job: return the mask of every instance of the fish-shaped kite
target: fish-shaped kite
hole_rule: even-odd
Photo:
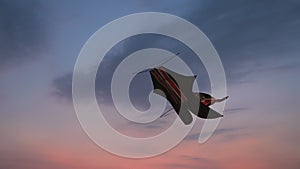
[[[204,93],[193,93],[192,89],[196,76],[185,76],[172,71],[162,66],[159,67],[146,70],[150,72],[150,74],[154,89],[154,93],[158,94],[166,98],[172,106],[178,115],[185,125],[187,125],[191,123],[193,119],[191,113],[192,113],[203,119],[212,119],[216,118],[223,117],[223,115],[208,107],[216,102],[220,102],[228,98],[228,96],[221,99],[216,99],[208,94]]]

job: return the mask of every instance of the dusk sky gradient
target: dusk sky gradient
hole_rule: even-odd
[[[300,169],[300,129],[299,125],[300,71],[300,1],[296,0],[230,0],[226,1],[216,0],[177,0],[155,1],[138,0],[116,1],[93,1],[65,0],[61,1],[31,0],[24,1],[12,0],[0,0],[0,169],[86,169],[138,169],[172,169],[176,168],[207,169]],[[143,159],[130,159],[117,156],[105,151],[92,142],[82,129],[74,111],[71,92],[73,68],[81,48],[92,34],[107,23],[123,16],[139,12],[163,12],[179,16],[194,24],[206,34],[218,52],[226,73],[229,99],[226,103],[224,114],[220,124],[212,137],[202,145],[197,142],[204,119],[196,119],[196,124],[186,138],[172,150],[155,157]],[[124,134],[137,137],[154,136],[169,127],[177,116],[174,112],[149,124],[136,124],[123,119],[114,108],[110,94],[110,86],[112,75],[116,67],[127,55],[142,49],[153,47],[165,49],[174,53],[181,52],[180,57],[190,66],[193,73],[198,75],[197,82],[201,91],[210,93],[210,85],[207,73],[201,62],[189,48],[174,39],[158,35],[148,34],[131,37],[120,42],[107,53],[97,72],[106,72],[97,75],[96,84],[97,99],[106,111],[105,116],[115,129]],[[149,108],[148,95],[152,88],[149,75],[142,74],[134,79],[130,91],[132,102],[140,111]]]

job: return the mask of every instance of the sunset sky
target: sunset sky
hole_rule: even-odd
[[[208,0],[175,0],[157,1],[135,0],[118,1],[40,0],[0,0],[0,168],[7,169],[119,169],[172,169],[176,168],[207,169],[300,169],[300,128],[298,124],[300,117],[299,107],[300,87],[300,1],[296,0],[230,0],[226,1]],[[203,144],[198,144],[198,138],[204,119],[196,119],[196,124],[184,140],[171,150],[158,156],[142,159],[131,159],[114,155],[98,147],[86,134],[81,127],[73,107],[71,90],[72,82],[72,72],[79,53],[84,44],[93,33],[106,24],[120,17],[139,12],[163,12],[179,16],[194,24],[206,34],[216,49],[224,66],[227,82],[227,90],[229,97],[225,107],[224,116],[213,136]],[[136,51],[147,48],[162,48],[174,53],[181,52],[180,56],[190,67],[194,74],[198,74],[197,81],[200,91],[210,93],[210,85],[207,73],[201,62],[189,48],[174,39],[159,35],[145,34],[124,39],[108,52],[99,68],[96,81],[96,93],[98,102],[102,104],[106,112],[105,116],[115,129],[124,134],[136,137],[153,136],[168,128],[177,116],[174,112],[149,124],[137,124],[127,121],[119,115],[113,105],[110,93],[110,85],[113,72],[119,63],[128,55]],[[130,93],[133,104],[140,110],[145,110],[149,107],[148,94],[153,89],[148,74],[142,74],[134,79]]]

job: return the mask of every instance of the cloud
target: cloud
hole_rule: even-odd
[[[72,98],[72,73],[68,73],[68,74],[62,76],[54,79],[52,82],[52,85],[54,88],[52,92],[57,96],[64,98],[68,98],[66,99],[71,100]]]
[[[214,160],[204,157],[198,157],[198,155],[192,156],[194,155],[179,155],[181,156],[174,157],[172,158],[176,158],[175,159],[173,163],[170,163],[162,166],[164,166],[164,168],[189,168],[193,169],[204,168],[208,168],[219,169],[218,162],[217,164]]]
[[[181,168],[179,169],[186,168],[195,168],[195,165],[191,164],[178,164],[177,162],[173,162],[175,163],[169,164],[168,163],[167,168]]]
[[[209,161],[209,159],[202,157],[193,156],[187,155],[181,155],[180,158],[184,158],[182,159],[196,162],[205,162]]]
[[[237,137],[242,136],[242,134],[240,134],[240,131],[244,130],[244,128],[220,128],[215,130],[213,135],[222,135],[223,138],[228,136],[225,135],[230,135],[230,138],[233,138],[233,136],[235,136],[234,138],[239,138]],[[196,133],[194,134],[190,134],[186,136],[184,140],[190,141],[194,140],[198,140],[199,138],[200,133]]]
[[[262,65],[266,68],[272,68],[273,61],[287,59],[293,60],[298,57],[295,53],[300,52],[297,46],[300,42],[299,20],[297,19],[300,13],[300,2],[291,0],[283,2],[276,0],[271,3],[259,0],[250,1],[242,0],[234,0],[221,2],[212,0],[214,1],[206,1],[200,5],[193,5],[192,9],[184,14],[184,17],[199,27],[210,39],[216,48],[224,65],[227,77],[229,83],[239,83],[249,79],[248,75],[254,73],[256,69]],[[255,63],[251,66],[243,65],[250,61]],[[279,68],[287,63],[277,63]],[[255,80],[255,77],[250,80]]]
[[[224,113],[227,114],[233,114],[243,112],[249,110],[249,108],[245,107],[239,107],[235,108],[229,108],[225,109]]]
[[[288,60],[284,57],[284,58],[277,59],[265,58],[265,60],[260,59],[259,63],[257,63],[257,60],[241,62],[239,66],[238,65],[236,70],[233,69],[226,72],[228,72],[229,79],[231,83],[251,83],[256,82],[257,77],[258,77],[265,74],[263,73],[270,73],[274,75],[275,76],[279,76],[277,75],[283,73],[285,74],[297,71],[299,71],[300,69],[299,64],[300,66],[300,59],[297,58]]]
[[[258,73],[275,70],[280,71],[286,71],[298,68],[300,63],[287,63],[281,61],[287,58],[295,59],[296,55],[290,54],[299,50],[296,44],[300,44],[300,33],[299,29],[300,23],[296,21],[300,13],[300,4],[295,1],[275,1],[271,4],[264,1],[256,0],[250,2],[246,1],[233,0],[224,2],[209,1],[193,2],[188,6],[189,10],[183,10],[182,16],[190,21],[206,33],[216,48],[224,65],[228,83],[233,84],[255,81],[256,77],[254,75]],[[196,61],[191,56],[195,55],[180,43],[163,36],[153,35],[139,35],[127,39],[116,45],[106,56],[99,68],[98,72],[105,72],[103,75],[98,73],[96,83],[98,93],[101,97],[110,101],[110,84],[112,75],[115,69],[122,59],[135,51],[146,48],[155,47],[166,49],[175,52],[181,51],[183,58],[188,64],[192,64],[191,69],[202,78],[199,82],[202,90],[209,90],[209,81],[206,76],[206,70],[198,67],[203,67],[200,61]],[[148,95],[151,90],[151,85],[148,85],[149,81],[149,77],[141,75],[135,79],[136,81],[135,90],[131,90],[132,100],[134,104],[139,105],[141,109],[146,109],[150,106],[148,100]],[[71,84],[65,79],[70,77],[69,73],[53,80],[61,96],[65,96],[70,99]],[[179,6],[173,6],[170,12],[178,10]],[[274,10],[264,10],[270,8]],[[274,60],[280,60],[275,63]],[[289,50],[289,54],[285,53]]]
[[[159,35],[149,34],[145,34],[143,35],[139,35],[128,38],[122,41],[113,47],[105,56],[98,69],[96,80],[96,85],[97,99],[107,102],[112,102],[110,91],[110,86],[113,74],[115,70],[121,61],[126,57],[132,53],[139,50],[147,48],[160,48],[168,50],[176,54],[179,50],[182,55],[182,59],[191,64],[195,62],[194,60],[189,60],[194,57],[187,57],[190,56],[194,56],[193,52],[185,46],[179,42],[171,38]],[[132,102],[137,108],[144,110],[149,108],[150,106],[148,99],[148,96],[152,90],[152,83],[149,74],[145,73],[146,74],[140,74],[135,77],[131,83],[129,94]],[[71,87],[72,73],[68,73],[54,79],[52,83],[56,94],[61,97],[65,97],[71,100]],[[198,74],[198,77],[202,77],[200,82],[202,89],[208,88],[209,84],[206,72],[200,61],[198,61],[199,64],[196,69],[195,67],[191,67],[192,70],[196,70],[199,74],[195,72],[195,74]]]
[[[17,65],[25,61],[32,60],[39,58],[43,53],[49,49],[49,38],[47,38],[47,29],[45,23],[46,11],[40,1],[18,1],[2,0],[0,3],[0,68],[6,68]]]

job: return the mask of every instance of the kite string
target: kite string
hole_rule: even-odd
[[[148,67],[152,67],[150,69],[142,70],[132,73],[133,74],[137,74],[145,72],[153,68],[154,66],[157,67],[162,65],[170,61],[180,54],[178,51],[174,56],[170,55],[173,56],[171,58],[167,58],[167,59],[157,66],[155,66],[157,64],[154,64]]]
[[[160,64],[157,66],[160,66],[170,61],[180,54],[179,52],[177,53],[173,56]]]
[[[163,117],[167,115],[170,111],[174,109],[175,108],[171,108],[168,110],[159,117]]]

